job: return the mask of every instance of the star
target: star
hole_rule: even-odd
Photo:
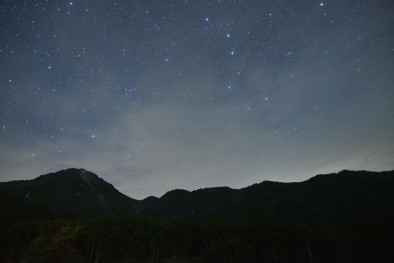
[[[153,181],[158,173],[178,175],[177,170],[185,169],[189,175],[201,173],[197,167],[205,167],[203,173],[215,175],[206,184],[221,182],[222,171],[235,171],[228,177],[245,176],[245,183],[251,180],[243,172],[250,160],[264,154],[265,164],[252,164],[251,174],[259,174],[270,166],[280,169],[275,174],[286,173],[280,163],[294,164],[287,156],[307,153],[311,149],[327,149],[328,158],[345,149],[346,155],[375,145],[364,134],[379,135],[379,142],[389,144],[391,139],[390,102],[393,92],[390,74],[391,57],[394,51],[390,42],[390,1],[335,1],[335,8],[326,0],[319,0],[310,5],[295,1],[246,1],[193,1],[128,1],[111,1],[65,0],[53,5],[46,0],[36,1],[2,1],[11,3],[0,5],[0,13],[6,23],[1,24],[4,39],[0,40],[0,140],[0,155],[25,151],[11,162],[0,165],[0,175],[15,169],[14,164],[27,157],[38,166],[50,163],[57,169],[68,163],[82,166],[84,162],[99,173],[110,162],[115,173],[127,177],[141,162],[148,167],[138,170],[142,179],[148,170]],[[238,149],[236,170],[232,169],[233,154],[216,145],[217,137],[223,127],[231,127],[221,143]],[[276,163],[274,156],[257,146],[260,141],[264,146],[278,144],[274,153],[283,158]],[[214,165],[204,155],[214,151],[223,160]],[[319,145],[309,139],[321,132],[314,129],[318,124],[323,131]],[[348,131],[348,126],[366,129],[353,137]],[[284,142],[292,141],[297,135],[296,147],[288,154],[289,148]],[[60,149],[66,160],[47,155]],[[355,102],[344,107],[336,107],[348,99]],[[33,162],[24,162],[21,166],[28,171]],[[271,141],[270,134],[285,140]],[[342,143],[332,146],[336,135]],[[185,174],[185,183],[194,188]],[[323,161],[312,165],[316,170]],[[171,167],[178,162],[182,167]]]

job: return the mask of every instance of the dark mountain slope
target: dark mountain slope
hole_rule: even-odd
[[[283,183],[267,181],[237,190],[224,187],[202,189],[190,192],[182,190],[171,191],[160,198],[149,198],[142,201],[142,206],[144,213],[150,213],[159,214],[166,217],[187,217],[202,218],[211,217],[235,220],[245,220],[290,223],[294,222],[311,224],[328,223],[343,223],[362,218],[366,220],[378,217],[394,216],[394,171],[381,173],[360,171],[361,172],[343,171],[337,174],[319,175],[301,183]]]
[[[4,220],[30,219],[72,218],[82,217],[83,218],[102,217],[123,218],[133,217],[136,213],[136,201],[122,194],[111,185],[96,175],[83,169],[68,169],[40,176],[32,180],[15,181],[4,183],[0,183],[0,202],[1,204],[0,215]]]

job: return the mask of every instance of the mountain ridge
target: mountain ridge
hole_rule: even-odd
[[[219,218],[231,220],[268,221],[289,222],[293,221],[313,223],[315,221],[335,223],[354,220],[358,217],[369,218],[379,216],[391,216],[390,207],[394,206],[394,171],[378,172],[344,170],[338,173],[320,174],[300,182],[285,182],[265,181],[235,190],[227,186],[202,188],[191,191],[176,189],[169,191],[160,197],[151,196],[141,200],[133,199],[120,192],[112,185],[95,174],[83,169],[71,168],[43,175],[31,180],[12,181],[0,183],[0,200],[3,204],[0,210],[0,216],[6,220],[68,218],[85,218],[106,217],[116,219],[157,216],[161,218],[192,218],[196,219],[213,218]]]

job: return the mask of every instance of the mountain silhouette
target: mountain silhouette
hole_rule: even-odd
[[[12,220],[25,219],[84,218],[104,217],[117,218],[128,218],[134,216],[137,210],[136,200],[128,197],[117,190],[111,185],[95,174],[83,169],[69,169],[40,176],[32,180],[14,181],[4,183],[0,183],[0,198],[2,206],[0,212],[0,218]]]
[[[40,176],[32,180],[14,181],[0,183],[0,215],[3,220],[44,219],[65,219],[105,217],[119,219],[125,218],[146,217],[206,219],[210,218],[240,221],[251,221],[285,223],[320,224],[346,223],[362,218],[366,220],[394,216],[394,171],[382,172],[352,171],[345,171],[335,174],[318,175],[306,181],[294,183],[285,183],[266,181],[240,189],[232,189],[228,187],[218,187],[201,189],[189,192],[185,190],[171,190],[161,197],[149,197],[143,200],[135,200],[121,193],[108,183],[93,173],[85,170],[73,168]]]
[[[233,220],[265,221],[270,222],[319,224],[317,223],[343,223],[362,218],[366,220],[378,217],[394,216],[394,172],[383,172],[349,171],[345,170],[337,174],[318,175],[306,181],[297,183],[284,183],[267,181],[238,190],[225,187],[221,187],[202,189],[190,192],[183,190],[170,191],[160,198],[149,198],[142,201],[142,210],[146,213],[154,213],[171,217],[212,217]]]

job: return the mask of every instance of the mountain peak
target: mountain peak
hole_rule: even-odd
[[[81,178],[87,183],[90,185],[92,185],[92,182],[100,178],[97,175],[82,168],[83,169],[79,169]]]
[[[35,179],[43,183],[46,182],[50,181],[54,183],[55,184],[62,184],[66,182],[79,182],[82,180],[81,179],[89,185],[90,185],[91,187],[92,183],[97,183],[101,181],[102,183],[106,183],[105,181],[95,174],[83,168],[78,169],[76,168],[68,168],[70,169],[61,170],[57,172],[42,175]]]
[[[121,193],[110,184],[95,174],[85,169],[70,168],[53,173],[42,175],[32,180],[19,181],[15,181],[7,187],[7,183],[3,183],[1,190],[10,194],[9,198],[13,200],[23,200],[27,201],[26,205],[34,210],[38,211],[43,207],[47,212],[44,214],[50,214],[54,217],[65,218],[88,217],[100,217],[127,218],[134,215],[136,210],[134,200]],[[40,217],[40,215],[30,215],[26,212],[23,217]]]

